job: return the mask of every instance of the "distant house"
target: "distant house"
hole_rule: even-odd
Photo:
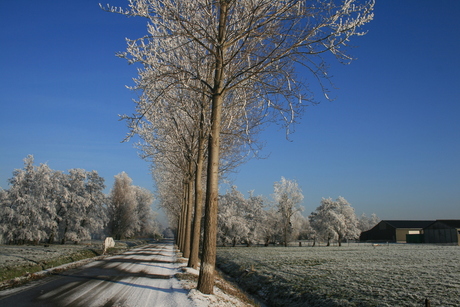
[[[380,222],[370,230],[362,232],[360,236],[360,241],[383,242],[387,242],[406,243],[406,235],[419,235],[423,233],[423,229],[428,226],[434,223],[434,220],[383,220]]]
[[[423,229],[424,237],[424,243],[444,243],[455,244],[460,245],[460,220],[436,220],[436,221]]]

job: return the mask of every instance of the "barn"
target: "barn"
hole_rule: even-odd
[[[419,235],[423,233],[423,229],[427,227],[435,222],[434,220],[382,220],[375,226],[371,229],[367,231],[362,232],[360,236],[360,241],[383,242],[387,242],[406,243],[406,235]]]
[[[444,243],[460,245],[460,220],[436,220],[436,221],[423,229],[424,237],[424,243]]]

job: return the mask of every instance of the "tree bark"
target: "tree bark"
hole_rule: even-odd
[[[218,204],[218,195],[220,140],[220,133],[222,106],[223,97],[220,95],[214,95],[212,102],[212,119],[211,134],[209,138],[209,151],[207,177],[207,182],[204,227],[203,252],[197,289],[205,294],[213,294],[216,253],[217,220]]]
[[[185,221],[186,201],[186,195],[187,197],[186,188],[186,183],[184,183],[183,188],[183,193],[181,211],[179,221],[178,238],[178,242],[177,242],[180,252],[183,253],[185,245],[184,246],[185,240]]]
[[[203,248],[203,253],[197,289],[205,294],[213,294],[216,256],[217,217],[218,209],[218,194],[219,172],[220,148],[220,136],[222,113],[222,108],[224,97],[223,89],[224,71],[224,57],[225,51],[224,44],[226,33],[226,22],[228,11],[228,3],[225,1],[219,1],[219,14],[218,41],[216,45],[215,55],[216,59],[214,75],[214,86],[212,91],[211,108],[211,130],[209,138],[208,155],[207,184],[205,210]]]
[[[195,177],[195,208],[193,226],[191,241],[191,248],[189,261],[188,266],[198,270],[199,258],[199,251],[201,235],[202,204],[202,196],[203,192],[202,185],[202,175],[204,159],[203,152],[204,152],[203,143],[205,141],[201,137],[198,144],[198,154],[196,166]],[[200,134],[202,133],[203,125],[203,114],[202,116],[200,126],[201,131]]]
[[[190,179],[187,185],[187,194],[185,222],[185,237],[184,248],[183,257],[185,258],[189,258],[190,256],[191,241],[191,237],[192,209],[193,187],[194,186],[193,181],[194,180]],[[190,167],[192,167],[191,161],[190,163]]]

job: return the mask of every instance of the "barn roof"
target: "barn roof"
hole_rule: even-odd
[[[385,222],[391,226],[395,228],[424,228],[430,225],[436,221],[433,220],[383,220],[383,222]]]
[[[444,224],[450,227],[455,228],[460,228],[460,220],[436,220],[436,222],[439,222]]]

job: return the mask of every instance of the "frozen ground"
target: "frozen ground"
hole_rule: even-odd
[[[218,249],[218,262],[220,267],[235,278],[238,283],[248,290],[270,301],[271,306],[304,306],[307,302],[314,306],[423,306],[425,298],[429,299],[432,306],[460,306],[460,246],[452,246],[393,244],[374,247],[370,244],[362,245],[345,245],[341,247],[261,247],[247,248],[243,247]]]
[[[97,248],[101,249],[102,245],[102,241],[101,244],[87,245],[77,245],[73,244],[59,245],[48,245],[46,248],[43,244],[35,246],[23,245],[0,245],[0,268],[15,266],[25,266],[30,265],[30,266],[41,263],[45,263],[51,259],[55,259],[63,256],[67,256],[89,248]]]
[[[216,288],[216,295],[204,295],[195,290],[191,290],[196,284],[192,281],[184,280],[180,281],[174,276],[183,270],[180,268],[184,265],[177,261],[176,254],[172,242],[157,243],[130,250],[126,253],[93,261],[76,269],[52,272],[50,276],[24,285],[20,287],[0,291],[0,306],[159,306],[246,306],[237,299],[223,293]],[[193,275],[197,273],[192,271],[187,273]]]

